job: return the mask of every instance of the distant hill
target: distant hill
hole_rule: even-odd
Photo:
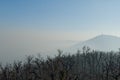
[[[87,46],[91,48],[92,49],[103,51],[112,51],[110,50],[117,51],[120,47],[120,37],[113,36],[109,35],[101,35],[97,36],[88,40],[78,43],[72,46],[65,51],[72,52],[76,52],[77,50],[81,50],[83,46]]]

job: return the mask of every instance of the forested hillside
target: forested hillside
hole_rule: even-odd
[[[106,52],[91,50],[87,47],[83,47],[83,49],[82,51],[78,51],[76,54],[72,55],[66,55],[62,54],[62,51],[58,50],[59,53],[58,56],[57,56],[53,58],[48,57],[47,59],[44,59],[40,56],[36,57],[32,57],[32,56],[27,57],[25,61],[16,61],[12,64],[8,64],[5,66],[0,65],[0,80],[119,80],[120,78],[120,51],[116,52]]]

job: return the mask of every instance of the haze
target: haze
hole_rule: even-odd
[[[39,53],[43,54],[46,52],[50,52],[54,50],[54,51],[60,48],[65,48],[77,43],[77,42],[86,40],[92,37],[102,34],[106,34],[118,36],[120,35],[120,22],[119,24],[120,18],[120,4],[119,6],[120,1],[118,0],[0,0],[0,56],[0,60],[9,61],[9,60],[17,58],[23,55],[26,55]],[[52,56],[52,53],[48,54]]]

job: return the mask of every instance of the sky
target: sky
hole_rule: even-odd
[[[56,46],[53,46],[53,44],[58,44],[57,43],[58,41],[60,46],[61,42],[63,42],[64,43],[68,41],[83,41],[98,35],[103,34],[119,36],[120,37],[120,9],[120,1],[118,0],[0,0],[0,45],[1,43],[0,49],[2,54],[5,53],[15,53],[20,52],[18,53],[23,53],[23,51],[30,53],[30,52],[34,53],[36,50],[36,54],[40,49],[45,50],[46,47],[50,49],[52,45],[56,50]],[[57,45],[57,49],[59,46]]]
[[[21,32],[22,34],[22,31],[27,33],[27,32],[32,34],[34,35],[39,33],[45,37],[47,37],[51,36],[56,39],[59,40],[84,40],[96,35],[103,34],[120,35],[119,28],[120,30],[120,22],[119,24],[120,18],[120,4],[119,6],[120,1],[118,0],[0,0],[0,30],[7,33],[16,32]],[[32,31],[33,33],[30,32]]]

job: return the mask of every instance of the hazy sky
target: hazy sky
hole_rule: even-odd
[[[17,34],[18,31],[22,33],[23,35],[28,33],[32,34],[36,36],[36,34],[40,35],[45,37],[45,40],[48,36],[49,40],[51,35],[53,39],[64,40],[82,40],[101,34],[107,34],[118,35],[119,37],[120,33],[119,31],[120,29],[120,1],[118,0],[0,0],[0,30],[2,30],[4,32],[10,34],[8,33],[14,32]],[[39,38],[43,39],[43,37],[39,37]],[[24,34],[23,33],[22,31],[24,31]]]
[[[51,48],[51,43],[53,47],[53,43],[57,44],[57,41],[61,43],[60,41],[68,40],[79,41],[85,40],[100,34],[106,34],[120,36],[120,0],[0,0],[0,53],[21,53],[32,52],[33,54],[36,50],[36,52],[40,52],[43,47],[43,50],[47,47]]]

